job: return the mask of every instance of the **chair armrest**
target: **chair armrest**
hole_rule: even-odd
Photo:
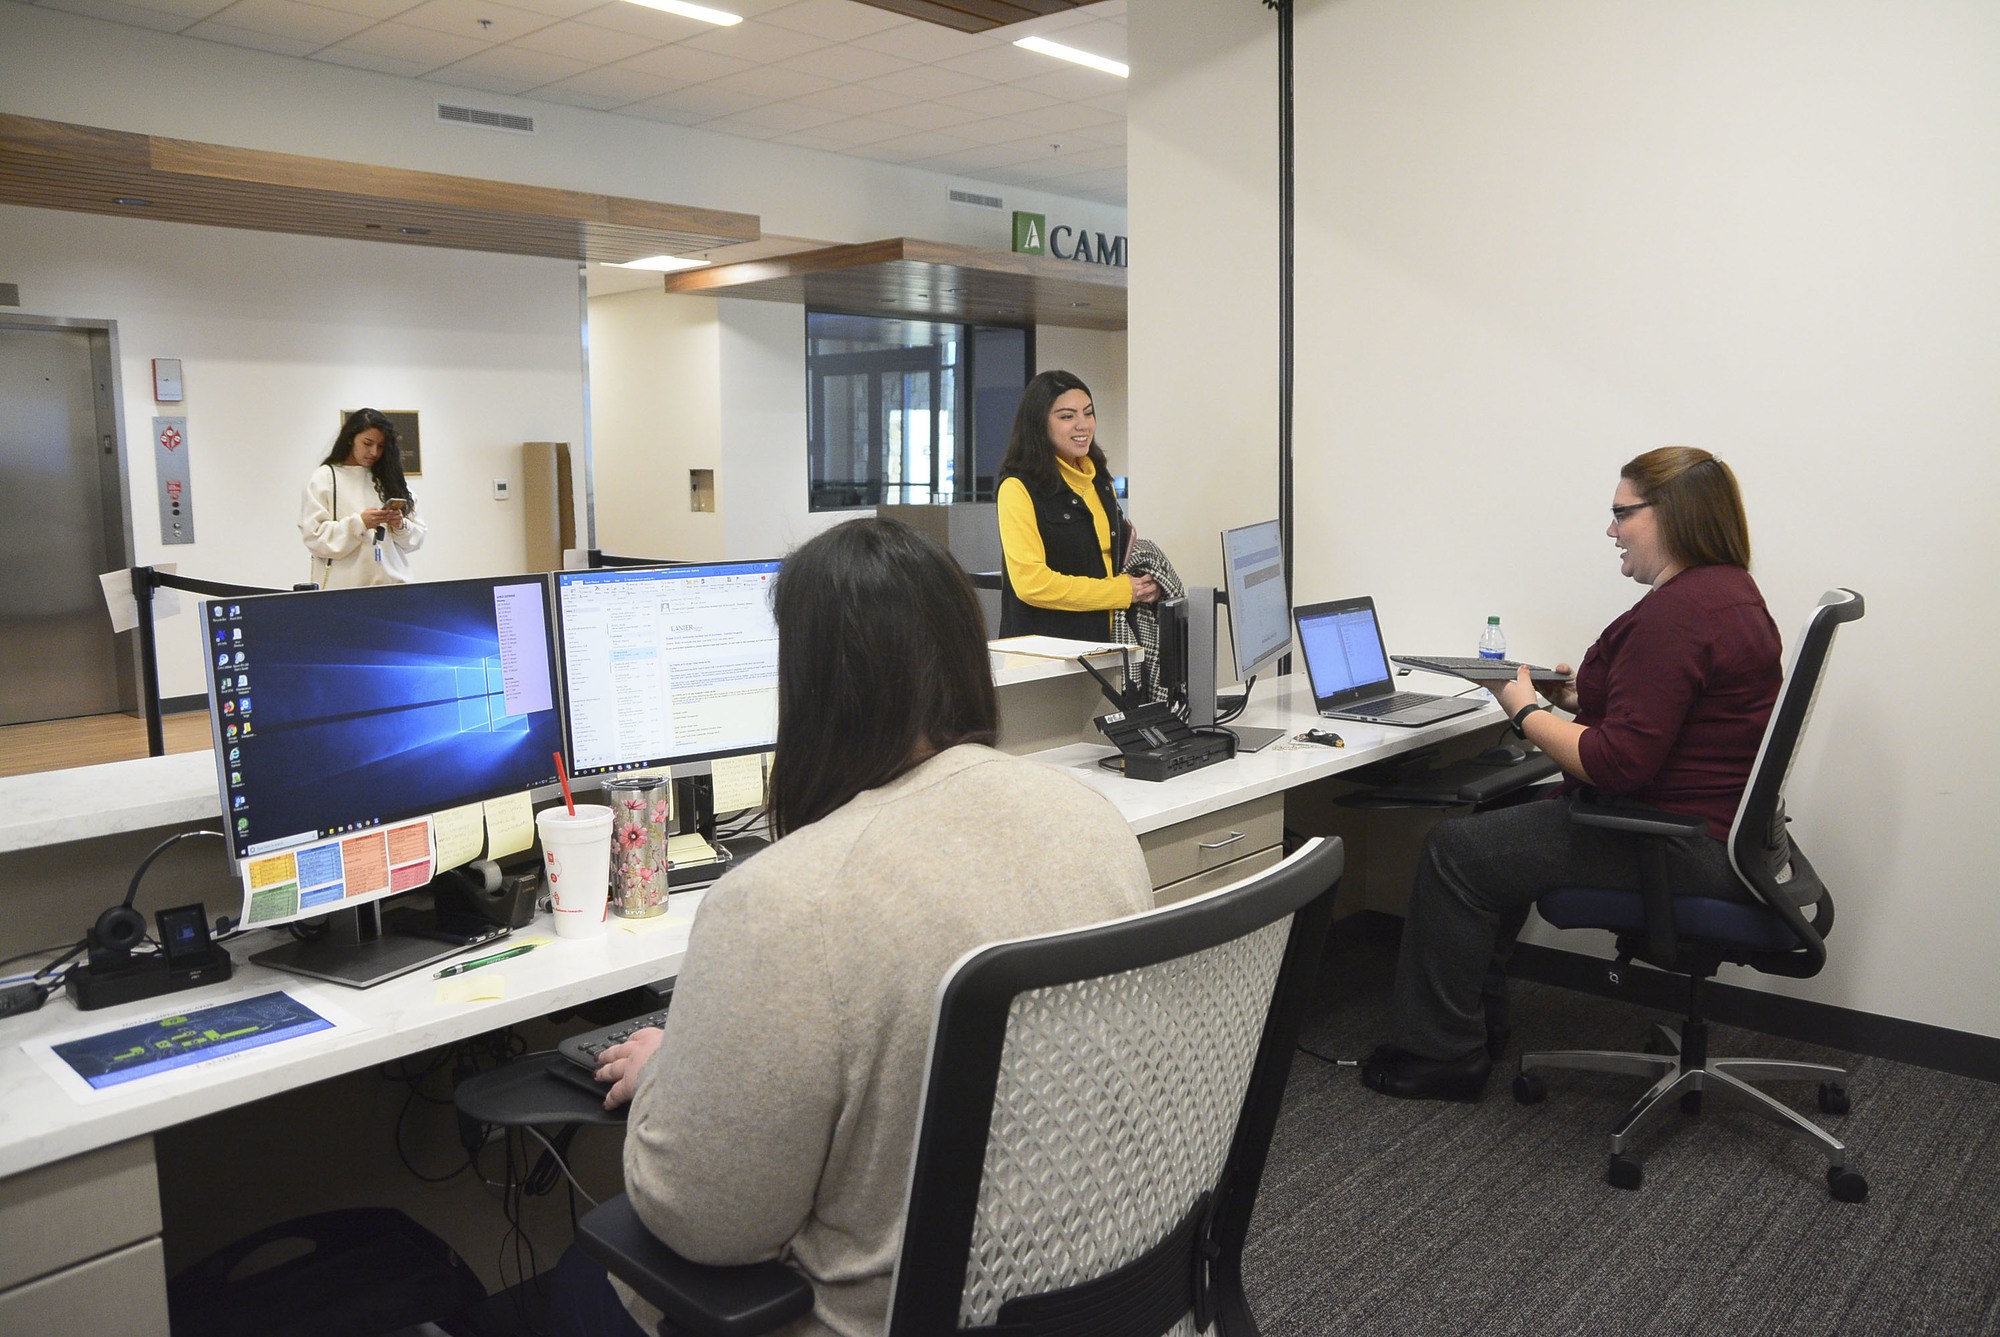
[[[703,1337],[746,1337],[769,1332],[810,1312],[814,1300],[811,1285],[800,1273],[776,1261],[738,1266],[708,1266],[687,1261],[654,1237],[637,1215],[627,1196],[621,1194],[588,1213],[577,1225],[577,1242],[612,1274],[661,1311],[674,1329]]]
[[[1708,824],[1703,818],[1670,812],[1642,804],[1603,799],[1595,790],[1583,790],[1571,797],[1571,819],[1580,824],[1643,834],[1666,836],[1702,835],[1708,832]]]

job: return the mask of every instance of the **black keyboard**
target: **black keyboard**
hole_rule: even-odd
[[[1518,661],[1480,657],[1398,655],[1395,662],[1413,667],[1457,675],[1467,670],[1484,673],[1496,670],[1516,672],[1523,666],[1529,668],[1532,677],[1559,677],[1555,670]]]
[[[1407,692],[1399,692],[1389,697],[1342,708],[1343,713],[1353,715],[1384,715],[1414,706],[1435,702],[1440,699],[1435,694]]]
[[[573,1064],[590,1072],[596,1071],[598,1055],[607,1049],[624,1041],[639,1029],[663,1026],[668,1011],[664,1008],[596,1030],[569,1037],[558,1044],[557,1053]]]

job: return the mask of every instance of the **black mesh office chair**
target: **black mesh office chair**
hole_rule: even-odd
[[[1651,851],[1643,892],[1570,887],[1549,892],[1536,905],[1543,918],[1559,928],[1600,928],[1616,933],[1620,968],[1633,957],[1689,978],[1687,1014],[1678,1032],[1656,1022],[1648,1052],[1573,1051],[1524,1053],[1513,1093],[1522,1104],[1539,1103],[1548,1093],[1539,1069],[1576,1069],[1654,1077],[1656,1082],[1613,1129],[1607,1181],[1619,1188],[1638,1189],[1643,1168],[1630,1151],[1640,1127],[1676,1101],[1686,1113],[1699,1114],[1703,1092],[1713,1093],[1781,1125],[1828,1156],[1827,1182],[1835,1198],[1856,1203],[1866,1198],[1866,1180],[1847,1166],[1845,1144],[1751,1084],[1755,1080],[1817,1080],[1821,1111],[1841,1115],[1849,1108],[1844,1069],[1826,1065],[1768,1060],[1708,1057],[1708,1026],[1702,1015],[1702,985],[1727,961],[1766,973],[1809,978],[1826,962],[1825,938],[1835,917],[1832,899],[1811,865],[1787,834],[1783,789],[1819,688],[1837,627],[1863,617],[1864,601],[1854,590],[1835,589],[1822,596],[1799,641],[1734,819],[1728,843],[1731,866],[1755,902],[1672,896],[1657,845]],[[1707,826],[1701,819],[1599,800],[1586,794],[1572,802],[1573,821],[1654,836],[1699,835]]]
[[[1160,1337],[1168,1333],[1256,1334],[1238,1263],[1305,1005],[1318,968],[1344,853],[1338,840],[1315,840],[1273,868],[1233,887],[1124,921],[984,947],[960,960],[940,992],[887,1333],[907,1337],[997,1327],[1012,1337]],[[808,1311],[813,1297],[805,1279],[775,1263],[749,1268],[700,1268],[667,1251],[621,1197],[590,1213],[579,1225],[580,1244],[668,1316],[663,1331],[705,1334],[763,1333]]]

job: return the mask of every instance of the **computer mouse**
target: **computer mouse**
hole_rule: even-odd
[[[1480,763],[1494,766],[1513,765],[1525,761],[1528,755],[1524,749],[1514,744],[1500,744],[1486,749],[1477,754],[1475,760]]]

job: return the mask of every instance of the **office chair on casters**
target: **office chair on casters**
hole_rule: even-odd
[[[1654,1077],[1656,1082],[1613,1129],[1607,1181],[1617,1188],[1638,1189],[1644,1176],[1641,1163],[1628,1152],[1640,1127],[1675,1101],[1685,1113],[1699,1114],[1704,1091],[1749,1108],[1827,1155],[1826,1179],[1835,1199],[1856,1203],[1866,1199],[1866,1179],[1847,1166],[1845,1144],[1751,1084],[1751,1080],[1817,1080],[1821,1112],[1844,1115],[1848,1108],[1845,1069],[1826,1065],[1769,1060],[1708,1057],[1708,1027],[1701,1009],[1701,986],[1727,961],[1767,973],[1803,978],[1817,974],[1826,960],[1825,938],[1834,920],[1833,901],[1811,864],[1786,833],[1783,788],[1812,709],[1837,627],[1863,617],[1864,600],[1850,589],[1824,593],[1805,627],[1771,716],[1730,831],[1728,850],[1732,870],[1755,898],[1753,902],[1673,896],[1665,880],[1663,851],[1657,842],[1645,851],[1645,887],[1637,892],[1578,887],[1553,890],[1539,900],[1536,911],[1557,928],[1602,928],[1617,933],[1618,969],[1634,957],[1689,978],[1688,1011],[1678,1032],[1655,1022],[1647,1052],[1572,1051],[1524,1053],[1513,1089],[1517,1102],[1530,1105],[1546,1098],[1547,1086],[1536,1070],[1564,1068]],[[1661,838],[1702,834],[1706,822],[1645,807],[1604,802],[1585,792],[1572,801],[1572,821]]]
[[[1122,921],[982,947],[960,959],[941,987],[887,1327],[889,1337],[981,1330],[1014,1337],[1163,1337],[1170,1333],[1253,1337],[1258,1332],[1242,1289],[1239,1262],[1300,1023],[1322,952],[1344,855],[1339,840],[1317,839],[1261,875],[1220,891]],[[662,1331],[731,1335],[768,1331],[810,1310],[810,1284],[786,1268],[712,1269],[685,1262],[648,1233],[623,1196],[586,1215],[577,1235],[584,1248],[668,1316]],[[720,1297],[695,1293],[720,1282],[730,1289]]]

